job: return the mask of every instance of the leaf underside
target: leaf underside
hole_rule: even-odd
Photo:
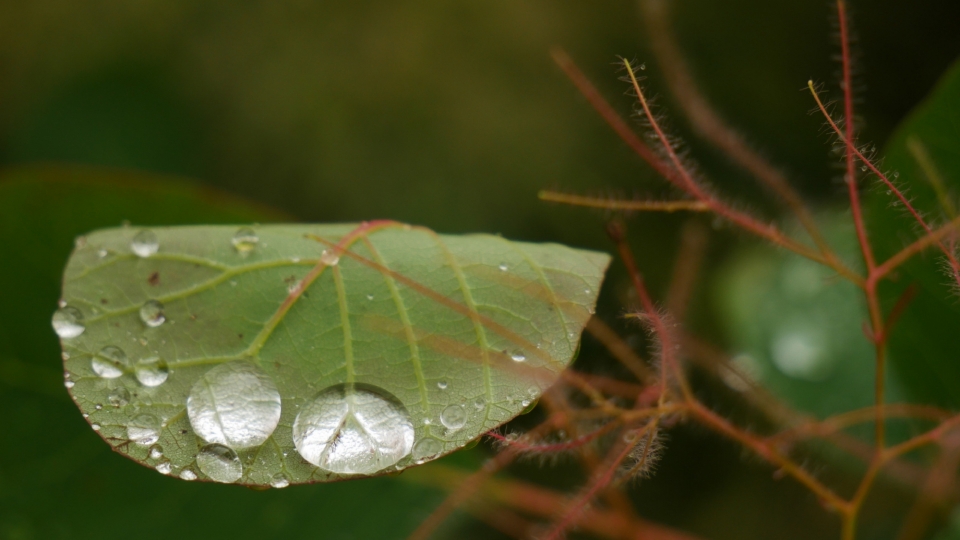
[[[445,236],[423,228],[384,221],[337,225],[201,226],[154,228],[157,252],[141,257],[131,247],[145,230],[129,227],[96,231],[79,240],[65,271],[61,305],[80,311],[83,332],[75,337],[61,337],[67,382],[72,396],[95,430],[117,451],[168,474],[253,485],[322,482],[394,471],[447,454],[523,412],[572,360],[610,258],[606,255],[557,245],[514,242],[492,235]],[[298,413],[331,411],[329,404],[337,396],[363,407],[363,391],[384,399],[398,416],[379,416],[380,425],[352,409],[328,438],[331,447],[350,445],[349,434],[377,438],[387,426],[411,426],[413,441],[399,441],[394,458],[373,456],[389,467],[352,474],[336,467],[321,467],[304,459],[294,442]],[[227,402],[204,385],[223,369],[260,374],[279,394],[279,421],[256,443],[203,439],[186,403],[216,403],[212,423],[241,434],[254,430],[270,404],[256,393],[266,387],[240,385]],[[222,442],[236,452],[237,477],[213,473],[197,457],[212,442]],[[111,346],[123,352],[109,379],[93,368]],[[143,437],[143,417],[159,421],[156,437]],[[247,431],[229,421],[254,415]]]

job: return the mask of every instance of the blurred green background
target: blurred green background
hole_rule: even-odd
[[[73,237],[95,227],[135,224],[288,220],[327,222],[388,218],[421,224],[447,233],[485,231],[525,240],[547,240],[607,250],[602,213],[539,203],[535,193],[544,187],[605,195],[676,196],[611,133],[549,59],[550,46],[563,46],[624,115],[633,108],[614,64],[618,54],[647,64],[648,85],[713,182],[726,193],[771,216],[771,206],[749,178],[692,135],[664,88],[634,2],[376,2],[109,0],[0,0],[0,168],[39,163],[86,164],[181,176],[182,180],[122,172],[73,174],[60,169],[17,169],[0,177],[0,238],[7,247],[0,268],[6,291],[0,297],[0,401],[8,427],[0,438],[0,539],[87,538],[129,534],[144,538],[402,538],[437,504],[443,494],[394,478],[257,493],[230,486],[196,485],[165,477],[112,454],[86,425],[61,388],[57,342],[48,325]],[[832,9],[826,2],[739,0],[709,2],[684,0],[672,2],[678,38],[705,93],[725,118],[823,208],[842,200],[838,169],[805,86],[807,79],[833,84],[837,69]],[[658,475],[635,493],[640,514],[712,538],[815,538],[835,536],[837,523],[808,493],[787,482],[773,482],[768,467],[743,459],[739,448],[693,428],[674,432]],[[955,0],[874,0],[851,5],[858,39],[864,137],[881,145],[960,53],[960,7]],[[639,263],[662,299],[684,216],[637,216],[629,222]],[[862,538],[889,538],[906,503],[897,489],[881,487],[882,496],[871,504]],[[617,267],[609,276],[599,314],[616,326],[628,285]],[[461,515],[442,533],[451,538],[491,538],[496,533]],[[691,315],[698,330],[723,342],[725,334],[712,311],[697,303]],[[727,260],[738,235],[712,234],[708,270]],[[469,467],[489,452],[483,445],[454,462]],[[569,486],[579,481],[576,471],[522,471],[534,478],[569,473]],[[586,341],[581,364],[596,356],[596,346]]]

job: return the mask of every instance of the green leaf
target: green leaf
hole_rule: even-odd
[[[62,301],[52,323],[61,337],[71,394],[99,434],[121,452],[166,474],[254,485],[320,482],[395,471],[447,454],[521,413],[571,362],[583,327],[591,315],[609,256],[558,245],[513,242],[491,235],[443,236],[421,227],[381,221],[339,225],[203,226],[158,228],[123,227],[95,232],[79,239],[65,271]]]
[[[97,168],[43,166],[0,171],[0,242],[10,256],[0,258],[0,277],[6,285],[0,308],[0,409],[3,413],[3,442],[0,453],[0,538],[99,538],[112,531],[134,531],[141,539],[249,537],[264,538],[405,538],[443,498],[442,492],[395,477],[381,477],[355,482],[256,491],[209,483],[187,482],[161,475],[115,455],[83,418],[64,388],[63,367],[56,335],[50,330],[50,314],[60,294],[63,268],[78,235],[92,229],[118,225],[127,218],[146,224],[266,222],[290,217],[172,177]],[[466,534],[478,525],[463,522],[462,516],[449,525],[457,529],[450,537],[482,537]],[[475,463],[463,463],[476,450],[447,457],[475,468]],[[364,519],[356,519],[356,509],[363,509]]]
[[[742,373],[788,403],[793,408],[821,419],[840,413],[874,405],[875,350],[862,331],[868,315],[862,290],[850,282],[837,278],[832,270],[807,258],[770,247],[759,247],[740,252],[721,272],[715,288],[718,306],[735,355],[733,361]],[[845,261],[857,261],[858,246],[849,214],[823,214],[820,224],[830,244]],[[897,379],[887,373],[887,402],[897,402],[903,398]],[[728,380],[734,388],[743,388],[744,382],[732,375]]]
[[[945,272],[944,255],[935,248],[931,248],[922,256],[913,258],[896,272],[894,282],[885,284],[881,289],[885,307],[888,311],[911,284],[917,285],[917,294],[897,322],[889,339],[893,367],[916,400],[951,407],[960,406],[960,365],[956,361],[955,333],[960,324],[960,305],[954,280]],[[943,77],[933,92],[899,127],[887,145],[884,169],[895,172],[897,183],[904,187],[912,203],[933,227],[956,215],[958,189],[960,185],[960,64],[955,64]],[[885,188],[873,191],[867,201],[869,236],[881,261],[921,236],[922,230]]]

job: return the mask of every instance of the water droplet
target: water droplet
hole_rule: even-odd
[[[366,297],[368,301],[370,301],[374,300],[374,295],[370,294],[367,294]]]
[[[87,242],[87,238],[84,236],[79,236],[75,238],[75,247],[76,249],[80,249],[86,246]]]
[[[163,457],[163,451],[162,447],[158,445],[155,445],[150,448],[149,453],[149,458],[155,460],[159,459]]]
[[[462,406],[458,405],[449,405],[440,413],[440,421],[446,428],[452,431],[456,431],[463,427],[466,421],[466,414]]]
[[[241,478],[243,469],[241,461],[235,451],[221,444],[208,444],[201,449],[196,458],[197,465],[202,472],[215,481],[225,483],[233,483]]]
[[[100,431],[101,427],[102,426],[98,423],[93,423],[92,422],[91,427],[94,431]]]
[[[644,63],[639,66],[640,71],[641,70],[645,70],[646,68],[646,64]]]
[[[270,482],[271,487],[278,489],[287,488],[290,484],[289,480],[282,474],[278,474],[273,476]]]
[[[259,241],[259,237],[253,229],[245,227],[236,231],[231,241],[236,250],[242,255],[246,255],[254,249]]]
[[[428,418],[424,417],[422,423],[423,425],[428,426],[432,424],[432,422],[430,418]]]
[[[197,474],[191,470],[185,467],[179,474],[179,478],[186,481],[192,481],[197,479]]]
[[[414,439],[414,428],[407,412],[396,402],[375,391],[355,387],[335,386],[323,391],[299,412],[293,426],[293,440],[300,455],[309,462],[323,469],[340,474],[370,474],[395,464],[410,453]]]
[[[539,388],[535,386],[532,386],[528,387],[527,392],[531,397],[536,397],[539,393]]]
[[[137,364],[135,368],[135,375],[139,382],[144,385],[150,387],[155,387],[164,383],[167,379],[169,375],[169,368],[166,362],[161,358],[154,357],[141,359]]]
[[[131,246],[132,251],[137,255],[144,258],[149,257],[157,253],[159,246],[158,238],[154,232],[150,230],[144,230],[140,232],[132,239]]]
[[[508,266],[506,264],[502,263],[498,266],[498,267],[500,271],[506,272],[508,270]]]
[[[622,439],[624,442],[629,444],[634,442],[637,438],[637,432],[632,430],[631,430],[624,433]]]
[[[156,300],[147,300],[141,307],[139,312],[141,320],[150,328],[158,327],[164,323],[166,319],[164,312],[164,307],[162,303]]]
[[[259,446],[272,434],[280,419],[281,407],[280,395],[272,379],[258,367],[246,361],[234,361],[216,367],[208,371],[194,384],[187,399],[188,417],[195,432],[206,441],[237,449]]]
[[[83,322],[83,315],[78,309],[71,306],[66,305],[59,308],[53,315],[51,323],[53,328],[58,336],[63,339],[75,338],[83,333],[85,329]]]
[[[74,387],[75,385],[74,381],[69,380],[65,380],[64,383],[65,388],[70,389]]]
[[[486,401],[483,397],[479,397],[475,399],[473,404],[475,409],[479,410],[483,410],[486,406]]]
[[[521,351],[515,351],[510,354],[511,359],[516,362],[522,362],[526,360],[526,358],[525,354]]]
[[[442,444],[436,439],[430,437],[426,437],[417,442],[413,449],[412,457],[417,464],[420,464],[436,456],[442,452]]]
[[[161,424],[157,417],[148,413],[137,415],[127,427],[127,435],[130,440],[141,446],[151,446],[159,440]]]
[[[442,380],[438,381],[437,386],[440,390],[445,390],[448,386],[448,384],[446,380]]]
[[[95,410],[102,410],[103,407],[102,404],[98,403],[94,406]]]
[[[169,475],[172,471],[172,466],[169,461],[165,461],[156,465],[155,469],[162,474]]]
[[[867,172],[868,167],[865,165],[861,167],[861,171],[865,172],[866,170]]]
[[[99,249],[97,252],[98,258],[102,259],[106,258],[109,253],[106,249]]]
[[[320,262],[327,266],[334,266],[338,264],[340,257],[334,251],[330,250],[324,250],[320,257]]]
[[[91,362],[94,372],[99,376],[103,378],[116,378],[121,376],[128,362],[126,353],[120,348],[113,346],[107,346],[102,349],[93,358]]]
[[[287,289],[289,294],[293,294],[298,292],[301,288],[301,284],[300,280],[290,284]]]
[[[895,179],[899,177],[900,173],[898,171],[894,171],[892,175],[893,178]]]

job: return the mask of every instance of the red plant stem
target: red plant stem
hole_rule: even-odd
[[[618,427],[620,425],[615,421],[609,421],[600,428],[584,435],[563,443],[547,444],[528,444],[519,440],[512,441],[507,437],[495,432],[489,432],[485,435],[494,439],[506,446],[519,452],[544,454],[545,453],[562,452],[579,448]]]

